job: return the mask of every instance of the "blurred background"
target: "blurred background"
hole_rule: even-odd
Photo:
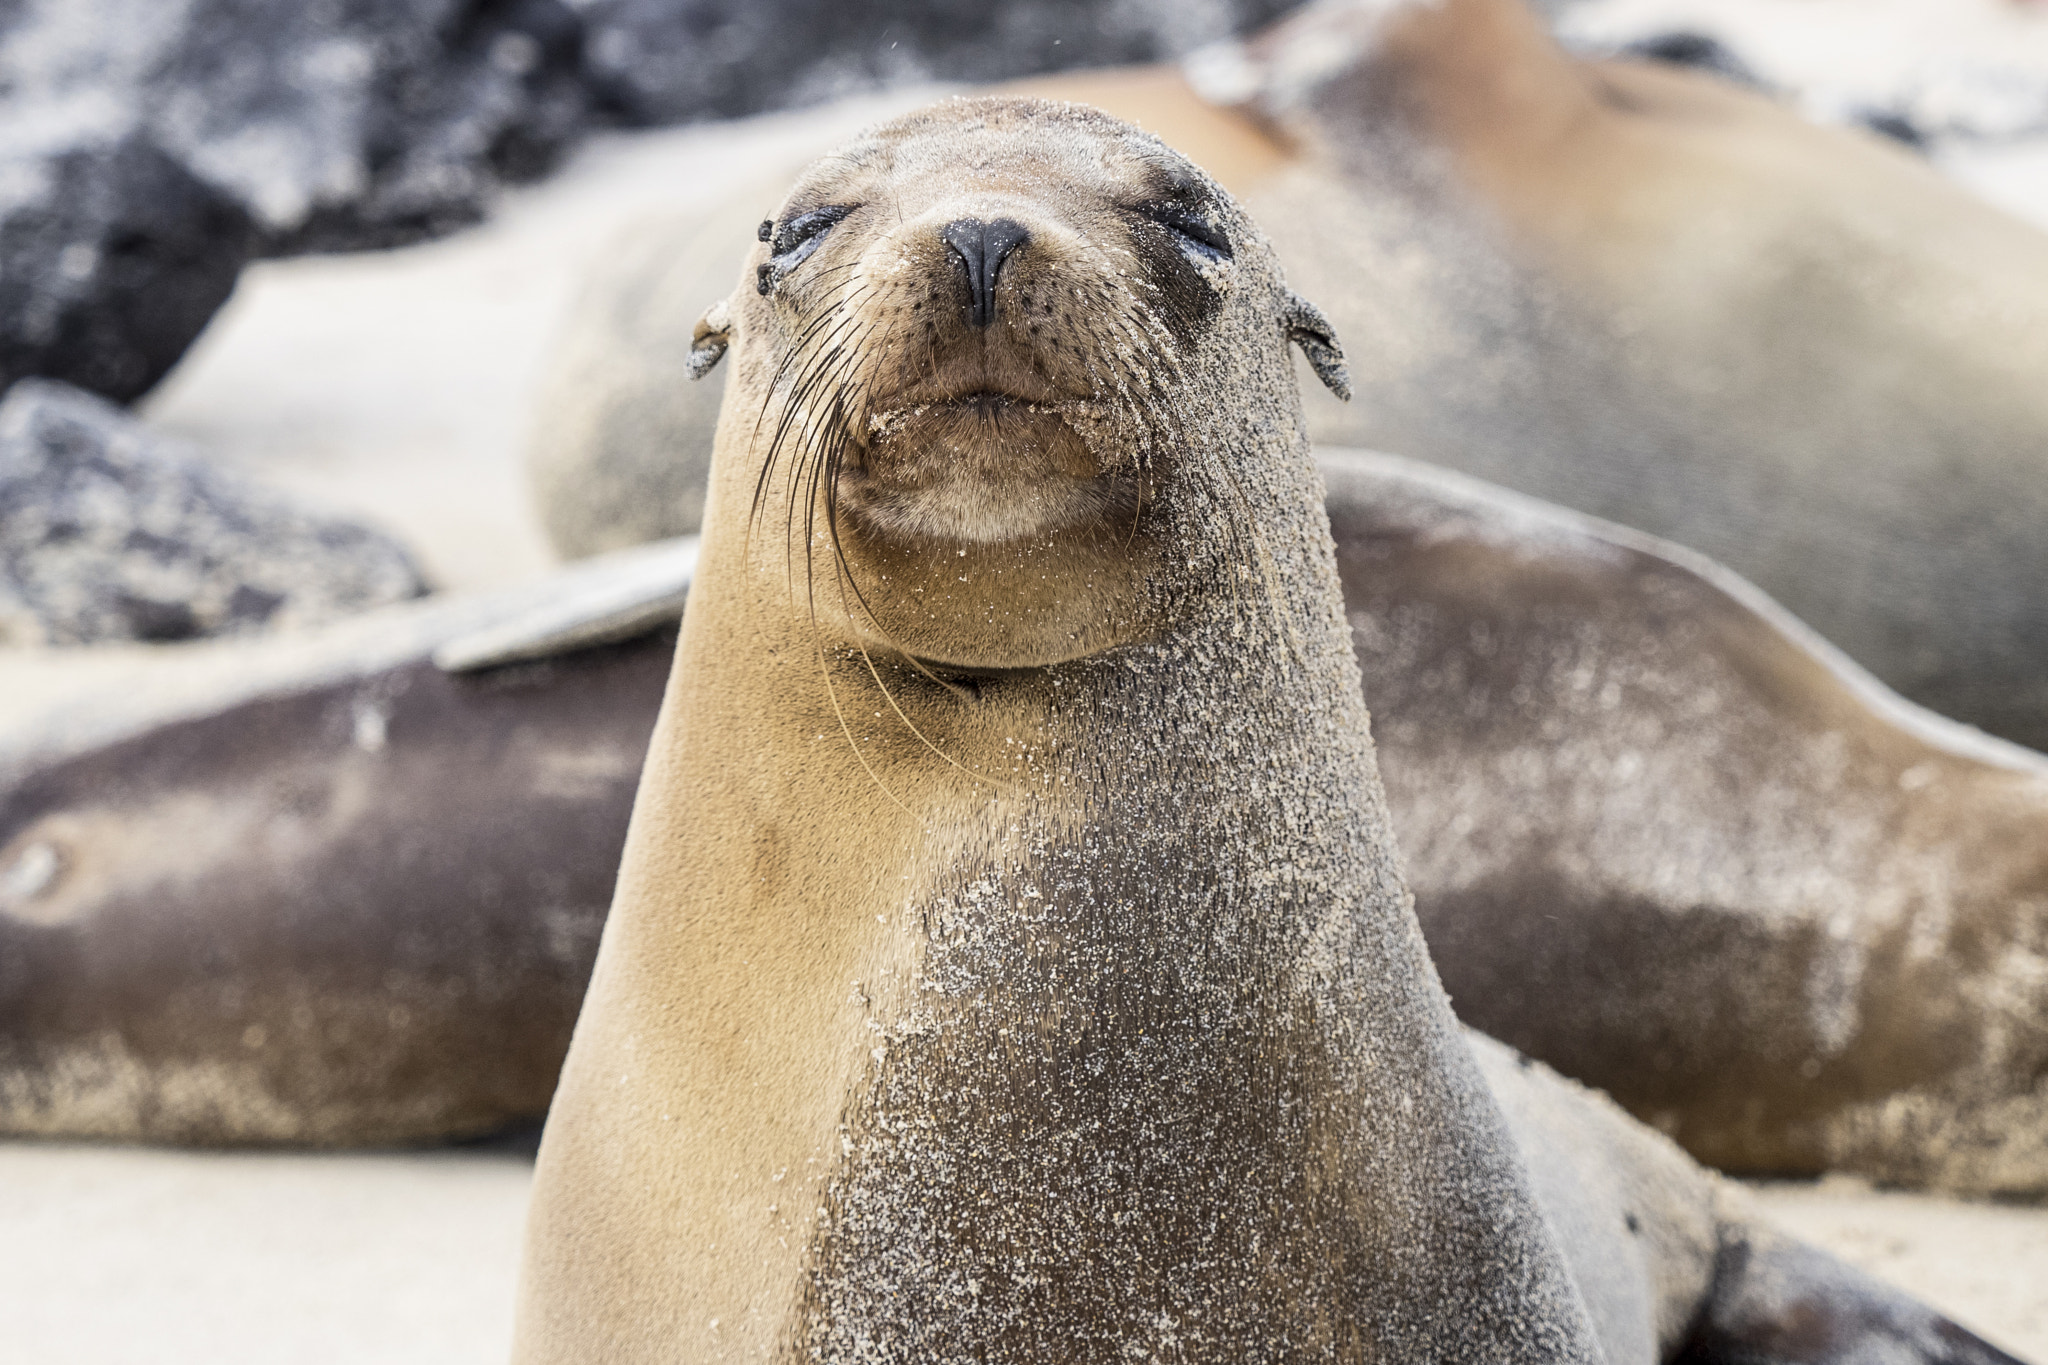
[[[562,384],[631,359],[588,347],[592,312],[624,306],[607,268],[680,232],[743,233],[774,207],[776,177],[862,125],[954,91],[1075,68],[1204,61],[1295,7],[1279,0],[0,0],[0,786],[19,807],[50,756],[141,734],[140,724],[61,706],[86,690],[85,654],[119,661],[129,706],[224,685],[216,672],[135,662],[141,649],[320,629],[402,603],[453,601],[541,582],[570,556],[536,483],[561,435]],[[533,1126],[461,1145],[312,1153],[78,1142],[53,1123],[0,1147],[0,1360],[493,1362],[505,1355]],[[1571,53],[1670,62],[1763,94],[1807,120],[1881,137],[1993,206],[2048,228],[2048,8],[2013,0],[1551,0],[1541,16]],[[2048,1359],[2048,1211],[2029,1203],[1969,1202],[1836,1177],[1758,1187],[1788,1225],[1923,1295],[2010,1348]],[[55,923],[44,894],[70,855],[16,833],[0,800],[0,922]],[[25,1023],[44,959],[0,934],[0,1061]],[[355,706],[345,738],[371,752],[394,712]],[[665,326],[686,329],[717,290],[673,302]],[[181,926],[177,952],[205,957],[205,921]],[[631,753],[592,780],[630,792]],[[236,1023],[232,1039],[260,1051],[265,1025]],[[586,946],[596,932],[587,915],[561,931]],[[306,677],[350,666],[331,649]]]

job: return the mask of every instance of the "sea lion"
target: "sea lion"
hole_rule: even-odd
[[[1398,871],[1286,343],[1342,389],[1343,359],[1319,314],[1282,284],[1269,246],[1219,187],[1155,139],[1079,105],[978,99],[898,119],[814,165],[763,228],[751,279],[699,329],[700,364],[734,349],[700,563],[593,979],[540,1150],[518,1314],[515,1360],[1276,1358],[1593,1360],[1851,1358],[2000,1360],[1996,1350],[1805,1248],[1767,1241],[1712,1180],[1651,1133],[1459,1030],[1430,966]]]
[[[2039,855],[2048,827],[2048,759],[1963,729],[1903,702],[1725,569],[1677,547],[1416,462],[1330,449],[1317,456],[1394,820],[1424,931],[1460,1016],[1614,1095],[1708,1163],[1753,1174],[1849,1171],[1890,1184],[2020,1196],[2047,1190]],[[415,637],[416,611],[366,620],[397,652],[357,628],[335,666],[313,664],[306,643],[89,656],[0,654],[0,691],[19,707],[0,740],[0,957],[39,964],[5,1035],[17,1061],[0,1083],[0,1131],[196,1142],[429,1140],[542,1114],[591,957],[659,688],[660,632],[679,611],[694,559],[664,548],[643,564],[613,556],[504,598],[484,625],[471,598],[436,604],[462,619]],[[334,785],[344,773],[373,781],[355,822],[320,822],[283,869],[244,824],[226,841],[138,838],[183,808],[261,814],[222,791]],[[114,1064],[50,1102],[48,1078],[91,1055],[146,1052],[174,1039],[185,1069],[223,1075],[261,1066],[293,1081],[254,1104],[137,1104]],[[445,983],[485,970],[522,1009],[490,1048],[463,1041],[471,1012],[415,1009],[382,991],[407,954],[388,924],[403,914],[447,945]],[[404,1065],[343,1067],[360,1085],[352,1111],[338,1107],[331,1031],[403,1006]],[[307,1002],[310,1026],[223,991],[216,1027],[165,1026],[166,1001],[214,998],[223,961],[246,962],[265,999]],[[384,846],[429,805],[438,850],[431,866],[367,886],[355,848]],[[24,762],[22,742],[50,740],[53,708],[32,703],[25,661],[40,661],[68,695],[61,710],[102,724]],[[50,827],[112,829],[115,808],[126,836],[65,847],[66,911],[51,913],[54,878],[27,889]],[[366,754],[352,741],[356,710],[394,698],[392,746],[432,760]],[[214,754],[199,733],[250,734],[259,713],[338,716]],[[606,782],[541,781],[573,752],[614,754]],[[423,667],[468,669],[555,657],[561,667],[510,670],[482,689]],[[430,694],[455,705],[455,723],[428,728],[417,710]],[[508,781],[506,736],[517,754],[555,756]],[[117,943],[133,966],[114,990],[103,962]],[[191,766],[196,752],[243,775],[230,785]],[[254,661],[295,661],[248,693]],[[578,645],[644,636],[586,660]],[[427,772],[448,788],[430,803],[416,789]],[[267,1045],[249,1058],[240,1038],[254,1024]],[[195,670],[211,690],[172,686],[181,670]],[[143,690],[114,661],[155,670]],[[120,771],[118,800],[93,775]],[[295,1096],[322,1096],[319,1121]]]
[[[1087,101],[1153,131],[1213,174],[1268,227],[1285,266],[1353,345],[1358,403],[1304,392],[1313,438],[1422,458],[1694,547],[1743,573],[1908,698],[2036,748],[2048,748],[2048,608],[2030,586],[2048,573],[2048,386],[2048,236],[1975,198],[1911,155],[1861,131],[1813,126],[1765,95],[1658,62],[1578,60],[1562,52],[1522,0],[1324,0],[1245,43],[1199,53],[1184,69],[1142,68],[1039,77],[1019,92]],[[656,487],[675,450],[708,448],[717,396],[677,390],[643,351],[604,378],[604,401],[563,404],[552,386],[548,407],[612,414],[542,428],[543,463],[598,462],[567,444],[580,432],[659,423],[677,439],[643,449],[643,487]],[[722,280],[741,248],[678,226],[659,278]],[[635,524],[650,515],[627,481],[602,479],[564,496],[609,500],[564,524]],[[585,325],[563,370],[591,352]],[[615,277],[610,298],[650,295]],[[617,448],[589,442],[612,469]]]
[[[1321,451],[1338,560],[1394,821],[1430,950],[1461,1018],[1615,1097],[1710,1165],[1784,1176],[1840,1169],[1889,1184],[2030,1197],[2048,1191],[2048,758],[1944,720],[1900,699],[1751,586],[1701,555],[1443,470],[1391,457]]]
[[[1666,543],[1415,462],[1330,449],[1317,456],[1395,827],[1425,934],[1461,1016],[1618,1098],[1710,1164],[1754,1174],[1849,1171],[1890,1184],[2024,1196],[2047,1190],[2039,847],[2048,836],[2048,759],[1946,722],[1898,698],[1724,568]],[[207,649],[139,652],[156,671],[147,690],[58,669],[71,715],[145,711],[112,734],[76,735],[24,766],[18,743],[49,736],[52,711],[25,698],[30,679],[9,657],[84,664],[65,655],[0,656],[0,692],[25,708],[1,732],[0,906],[36,919],[6,888],[26,884],[38,843],[23,832],[56,824],[110,829],[104,773],[119,764],[121,825],[159,830],[174,807],[221,810],[221,784],[189,767],[197,731],[244,733],[265,707],[354,713],[359,698],[490,697],[493,721],[469,743],[443,733],[430,763],[374,762],[349,741],[353,723],[295,728],[281,745],[240,743],[227,755],[246,790],[372,775],[364,819],[433,807],[439,851],[430,872],[333,898],[361,874],[351,851],[398,835],[327,823],[280,877],[256,841],[103,840],[68,854],[67,953],[37,957],[35,1023],[18,1014],[7,1037],[18,1055],[68,1056],[78,1039],[51,1021],[91,1016],[98,1048],[131,1050],[179,1037],[187,1066],[243,1066],[242,1031],[260,1022],[268,1042],[260,1061],[331,1101],[318,1125],[273,1090],[259,1130],[161,1105],[109,1104],[109,1088],[70,1087],[66,1102],[0,1110],[0,1130],[211,1142],[421,1140],[469,1131],[481,1120],[390,1123],[371,1104],[466,1115],[480,1089],[508,1096],[491,1114],[538,1118],[553,1083],[539,1057],[559,1057],[590,958],[658,693],[658,639],[582,661],[575,648],[672,626],[695,561],[664,549],[643,565],[612,557],[525,589],[485,627],[464,598],[445,603],[471,623],[439,646],[406,634],[412,613],[364,622],[408,642],[387,659],[358,630],[340,668],[313,676],[304,645],[266,647],[299,662],[246,696],[253,650],[198,669],[214,689],[179,704],[172,678],[215,657]],[[406,1009],[406,1065],[358,1069],[366,1108],[344,1121],[332,1107],[329,1027],[390,1008],[377,983],[404,964],[389,920],[474,925],[488,885],[487,941],[473,962],[450,950],[449,980],[485,966],[523,1009],[498,1053],[459,1041],[468,1014]],[[210,1031],[218,1056],[162,1024],[163,1001],[204,997],[217,955],[251,961],[250,942],[305,944],[263,958],[268,995],[311,1002],[317,1025],[292,1029],[250,1006]],[[614,779],[580,785],[504,776],[505,736],[523,753],[611,752]],[[513,670],[485,692],[422,670],[428,655],[445,669],[559,658],[561,668]],[[137,987],[108,991],[92,942],[128,943]],[[136,920],[207,952],[142,952]],[[408,773],[449,774],[455,799],[421,800]],[[407,751],[430,738],[409,709],[386,726]],[[0,957],[41,934],[0,918]],[[349,955],[311,948],[311,935],[352,936]],[[344,989],[331,975],[347,963],[371,986]],[[566,905],[581,930],[559,954]]]
[[[1317,441],[1369,446],[1439,463],[1693,547],[1743,574],[1898,691],[1932,709],[2037,748],[2048,748],[2048,606],[2033,589],[2048,568],[2048,235],[1983,202],[1898,145],[1860,130],[1816,127],[1772,99],[1705,74],[1654,63],[1571,59],[1521,0],[1351,0],[1313,5],[1196,69],[1218,97],[1237,99],[1302,160],[1248,196],[1295,278],[1363,347],[1359,404],[1310,406]]]
[[[690,543],[638,549],[513,590],[438,598],[363,614],[323,629],[234,642],[0,653],[0,1134],[207,1144],[365,1145],[474,1136],[543,1114],[589,971],[669,653],[660,624],[695,556]],[[518,661],[580,641],[593,647],[542,662]]]

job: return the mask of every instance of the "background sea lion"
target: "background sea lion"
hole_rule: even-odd
[[[1803,1248],[1769,1248],[1705,1176],[1644,1129],[1462,1037],[1431,971],[1395,863],[1327,533],[1285,349],[1292,335],[1336,388],[1344,372],[1321,318],[1281,285],[1269,248],[1212,181],[1136,130],[1074,105],[978,100],[899,120],[814,166],[763,230],[757,279],[698,329],[702,362],[736,345],[702,558],[594,978],[540,1153],[515,1358],[1052,1359],[1316,1354],[1348,1359],[1740,1360],[1771,1343],[1814,1361],[1882,1349],[1898,1360],[1999,1360],[1999,1352]]]
[[[646,548],[579,566],[537,586],[388,607],[315,631],[240,642],[0,654],[0,1133],[170,1142],[356,1145],[474,1136],[544,1112],[588,974],[669,652],[670,630],[614,646],[562,628],[553,611],[633,622],[636,603],[674,612],[670,584],[687,576],[695,551],[691,545]],[[443,668],[516,661],[530,644],[582,640],[598,646],[549,661],[460,674]]]
[[[1392,813],[1430,949],[1462,1018],[1614,1096],[1702,1159],[1727,1170],[1781,1174],[1849,1170],[1889,1184],[2020,1195],[2048,1192],[2048,759],[1943,720],[1902,701],[1749,585],[1703,556],[1442,470],[1389,457],[1322,451],[1329,511]]]
[[[1890,693],[1741,580],[1691,552],[1453,474],[1391,457],[1328,450],[1318,457],[1391,803],[1426,936],[1462,1015],[1575,1076],[1600,1084],[1711,1164],[1757,1174],[1851,1171],[1891,1184],[2028,1195],[2048,1188],[2041,1081],[2044,912],[2038,851],[2048,833],[2048,759],[1944,722]],[[271,1041],[261,1060],[329,1098],[337,1068],[357,1076],[365,1107],[355,1120],[315,1119],[284,1096],[172,1123],[175,1107],[114,1106],[77,1087],[65,1103],[0,1114],[15,1129],[191,1141],[422,1139],[473,1130],[475,1090],[508,1095],[485,1113],[538,1118],[552,1082],[528,1057],[560,1053],[572,1005],[528,1009],[500,1060],[461,1039],[464,1014],[406,1010],[406,1066],[348,1069],[324,1043],[329,1023],[378,1013],[383,972],[403,965],[389,922],[489,924],[476,964],[449,950],[451,979],[486,964],[513,998],[570,1001],[585,976],[631,797],[625,780],[564,786],[549,763],[507,771],[504,755],[594,744],[634,768],[657,707],[659,639],[640,642],[634,666],[589,667],[574,651],[590,631],[606,641],[673,622],[695,561],[665,550],[645,566],[602,562],[531,589],[489,626],[399,651],[405,670],[560,657],[565,668],[513,670],[489,688],[492,723],[416,768],[360,753],[343,722],[219,755],[259,791],[311,780],[320,760],[377,783],[360,816],[421,809],[409,772],[455,774],[457,798],[435,800],[435,870],[336,898],[369,835],[352,823],[321,824],[284,873],[265,861],[273,840],[241,836],[204,845],[158,837],[174,808],[219,809],[219,783],[178,769],[195,733],[231,730],[287,692],[295,709],[351,715],[359,697],[384,698],[394,664],[358,654],[331,685],[294,671],[250,700],[231,690],[165,712],[160,673],[146,725],[73,741],[31,765],[0,804],[0,900],[21,879],[31,830],[50,823],[104,829],[113,804],[129,834],[93,843],[64,919],[65,954],[39,956],[35,1015],[10,1033],[16,1050],[62,1056],[78,1039],[53,1021],[88,1016],[100,1048],[144,1049],[182,1037],[188,1061],[241,1065],[240,1032],[258,1023]],[[210,998],[222,958],[251,959],[254,943],[302,945],[267,958],[259,979],[316,1009],[316,1027],[286,1029],[268,1006],[223,991],[213,1054],[160,1023],[164,1000]],[[108,991],[98,963],[144,918],[166,942],[208,948],[135,958],[141,988]],[[110,793],[83,776],[146,753],[161,756]],[[553,949],[564,902],[584,906],[568,958]],[[51,709],[29,706],[9,735],[44,734]],[[538,854],[527,874],[504,876],[508,848]],[[411,720],[388,725],[394,748],[424,741]],[[250,653],[203,674],[243,682]],[[473,685],[435,679],[431,695],[478,696]],[[66,709],[97,713],[106,679]],[[378,1114],[404,1104],[423,1115],[402,1128]],[[569,849],[552,842],[563,829],[602,832]],[[199,665],[208,650],[148,654]],[[313,949],[347,935],[348,955]]]
[[[1387,456],[1328,450],[1318,457],[1395,822],[1426,935],[1462,1016],[1612,1093],[1713,1165],[1758,1174],[1852,1171],[1890,1184],[2027,1195],[2048,1189],[2041,1096],[2043,915],[2038,850],[2048,832],[2048,759],[1977,735],[1905,703],[1723,568],[1679,548],[1452,474]],[[192,667],[212,688],[182,703],[163,668],[146,694],[76,666],[50,674],[70,714],[102,714],[112,691],[147,713],[113,733],[76,736],[32,762],[0,757],[17,783],[0,807],[0,944],[39,965],[9,1037],[17,1057],[148,1051],[174,1039],[186,1065],[228,1072],[258,1061],[293,1081],[253,1105],[133,1104],[119,1066],[49,1102],[26,1103],[51,1067],[19,1065],[0,1124],[18,1131],[206,1142],[430,1139],[542,1114],[566,1035],[625,828],[634,769],[657,708],[660,638],[583,660],[578,641],[627,637],[673,622],[695,560],[663,549],[650,563],[600,562],[510,597],[436,648],[425,636],[386,659],[355,644],[331,682],[311,672],[306,649],[148,651],[115,659]],[[326,1042],[331,1030],[404,1004],[381,986],[410,951],[386,927],[401,917],[449,943],[442,967],[457,997],[486,969],[506,996],[528,1002],[500,1053],[466,1041],[466,1012],[404,1008],[403,1065],[359,1067]],[[344,774],[374,783],[349,820],[314,822],[223,795],[219,779],[186,769],[200,733],[241,733],[270,713],[338,717],[214,754],[245,791],[327,790]],[[435,835],[432,867],[357,889],[358,854],[426,806]],[[58,917],[24,895],[38,828],[123,830],[67,851],[67,909]],[[408,716],[385,722],[393,749],[422,754],[415,766],[353,744],[355,708],[396,695]],[[615,780],[567,785],[548,776],[569,760],[506,764],[580,745],[619,755]],[[1,673],[22,709],[0,743],[46,737],[53,708],[29,702],[33,673]],[[232,839],[163,838],[174,810],[241,811]],[[480,688],[425,669],[426,655],[460,668],[557,657],[564,667],[514,669]],[[411,713],[430,694],[459,704],[452,733],[435,744]],[[207,1029],[163,1024],[169,1000],[217,1002]],[[263,998],[221,988],[226,961],[247,962]],[[252,659],[300,661],[245,696]],[[300,833],[285,865],[271,859],[277,821]],[[307,1001],[315,1022],[293,1026],[272,1000]],[[135,969],[112,991],[104,963],[118,951]],[[262,1057],[243,1057],[242,1032],[263,1029]],[[426,773],[450,788],[429,803],[417,791]],[[562,949],[565,904],[582,927]],[[123,764],[117,791],[94,778]]]
[[[1815,127],[1766,97],[1701,74],[1646,63],[1573,61],[1520,0],[1356,1],[1311,6],[1248,44],[1241,63],[1211,60],[1211,88],[1242,99],[1320,173],[1284,175],[1247,197],[1301,286],[1326,299],[1341,336],[1357,339],[1362,401],[1350,410],[1310,406],[1318,440],[1371,446],[1441,463],[1697,548],[1741,572],[1900,692],[1943,713],[2039,748],[2048,746],[2048,610],[2032,587],[2048,569],[2048,289],[2048,236],[1973,197],[1894,144],[1856,131]],[[1419,302],[1412,324],[1386,328]]]
[[[2038,748],[2048,747],[2048,613],[2029,586],[2048,570],[2048,485],[2037,457],[2048,435],[2048,237],[1971,196],[1907,153],[1857,131],[1816,127],[1759,93],[1661,64],[1569,58],[1520,0],[1338,0],[1311,6],[1242,47],[1211,50],[1181,72],[1155,68],[1042,77],[1020,91],[1089,102],[1150,129],[1210,171],[1266,224],[1283,261],[1352,345],[1360,401],[1347,407],[1311,391],[1304,399],[1315,439],[1424,458],[1700,549],[1752,579],[1896,689],[1934,709]],[[608,322],[594,309],[579,326],[546,406],[589,415],[538,429],[537,464],[618,466],[618,445],[574,449],[577,432],[660,425],[676,442],[643,449],[641,487],[657,487],[674,449],[707,449],[717,395],[677,392],[643,346],[592,339]],[[614,477],[569,490],[555,477],[546,514],[565,553],[603,547],[565,526],[639,523],[648,513]],[[695,219],[676,227],[658,273],[666,289],[696,279],[708,304],[744,245],[697,235]],[[640,301],[656,292],[611,262],[599,296]],[[610,375],[587,383],[597,349],[611,358]]]

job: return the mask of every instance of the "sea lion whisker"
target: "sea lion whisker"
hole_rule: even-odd
[[[827,695],[840,727],[855,757],[867,775],[891,802],[908,814],[915,814],[885,783],[862,752],[852,733],[836,694],[831,678],[822,635],[814,635],[818,664]]]
[[[857,638],[856,644],[879,691],[903,725],[934,754],[975,781],[985,783],[999,790],[1015,790],[1015,784],[971,769],[943,750],[912,721],[882,678],[865,643]],[[968,689],[936,677],[919,661],[892,642],[892,646],[903,660],[924,676],[937,683],[962,700],[971,700],[973,695]],[[850,583],[850,575],[842,574],[842,587]]]
[[[847,347],[847,360],[834,375],[828,365],[819,378],[830,377],[834,380],[832,406],[823,426],[823,444],[815,448],[807,446],[804,458],[810,476],[803,490],[807,595],[815,622],[814,553],[815,520],[821,485],[826,509],[827,526],[839,572],[847,573],[846,556],[837,529],[837,489],[841,458],[854,435],[848,412],[863,395],[869,380],[860,377],[850,386],[843,381],[864,348],[871,327]]]
[[[840,318],[825,347],[813,350],[805,359],[804,368],[785,390],[784,405],[756,490],[749,528],[758,517],[770,476],[793,430],[807,451],[806,429],[816,424],[810,409],[810,398],[832,374],[832,368],[842,354],[858,354],[858,347],[849,353],[842,332],[845,326],[859,326],[859,318],[849,315]],[[804,459],[791,466],[789,490],[790,497],[785,529],[785,548],[790,588],[794,590],[793,551],[786,538],[794,532],[795,499]],[[805,336],[815,336],[821,325],[832,319],[828,316],[806,331]],[[847,300],[858,302],[858,291]]]
[[[789,424],[796,410],[783,384],[792,366],[809,367],[814,355],[807,347],[819,331],[845,315],[848,302],[858,300],[859,290],[825,310],[800,333],[780,362],[765,389],[750,442],[757,442],[769,409],[778,393],[783,393],[785,401],[782,415],[757,478],[748,524],[748,545],[780,455]]]

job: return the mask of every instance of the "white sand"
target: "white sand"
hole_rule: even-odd
[[[507,1355],[519,1236],[532,1167],[521,1155],[469,1151],[397,1155],[217,1155],[112,1148],[0,1145],[0,1360],[75,1365],[343,1365],[494,1365]],[[2013,1352],[2048,1361],[2048,1210],[1974,1206],[1915,1196],[1871,1193],[1851,1181],[1759,1188],[1765,1202],[1788,1227],[1914,1292]]]
[[[0,1361],[57,1365],[429,1365],[501,1365],[508,1355],[518,1247],[532,1165],[522,1157],[455,1152],[405,1156],[231,1155],[15,1144],[0,1147]]]
[[[525,496],[518,466],[535,375],[584,265],[624,223],[645,212],[725,193],[817,141],[919,100],[915,94],[735,125],[600,139],[548,184],[512,195],[490,225],[432,245],[389,253],[265,263],[248,270],[231,304],[145,410],[149,419],[261,479],[385,523],[415,545],[442,586],[482,586],[536,573],[551,560]],[[436,1362],[501,1361],[505,1355],[518,1230],[531,1167],[516,1156],[469,1152],[395,1156],[239,1156],[0,1144],[0,1361],[119,1362]],[[2015,1352],[2048,1361],[2048,1211],[1977,1206],[1834,1184],[1764,1188],[1764,1200],[1789,1227],[1908,1287]],[[2048,141],[1945,150],[1943,164],[1993,197],[2048,223]],[[1905,67],[1902,44],[1930,44],[1928,25],[1898,18],[1903,0],[1872,11],[1843,0],[1713,0],[1731,14],[1891,15],[1855,39],[1854,78]],[[1800,28],[1782,40],[1787,73],[1827,44]],[[1954,28],[1976,36],[1991,19]]]

